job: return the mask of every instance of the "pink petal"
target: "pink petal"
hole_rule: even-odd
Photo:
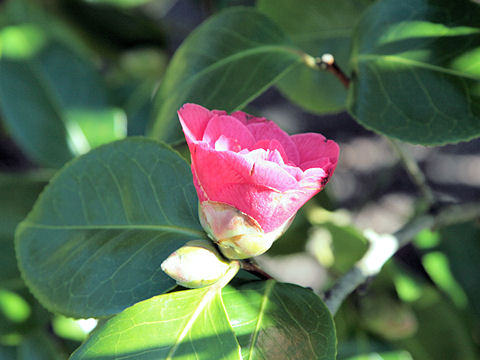
[[[298,166],[300,158],[297,147],[288,134],[278,127],[275,123],[271,121],[266,120],[262,121],[249,122],[247,126],[248,128],[255,138],[258,141],[266,139],[271,140],[277,140],[282,146],[285,151],[290,162]]]
[[[244,148],[248,148],[255,143],[255,139],[245,125],[235,118],[231,116],[225,115],[218,116],[214,115],[207,124],[202,140],[209,144],[211,148],[215,148],[216,141],[222,136],[229,139],[228,144],[231,150],[237,152]]]
[[[288,163],[288,157],[283,147],[279,141],[275,140],[276,139],[270,140],[265,139],[263,140],[258,141],[249,150],[262,149],[272,152],[277,151],[280,155],[282,160],[281,164],[284,165],[282,164]],[[270,161],[274,161],[275,160],[267,159]]]
[[[251,124],[252,123],[269,121],[266,118],[262,117],[256,117],[254,116],[241,111],[236,111],[231,114],[231,116],[235,117],[245,125]]]
[[[200,141],[203,137],[204,132],[210,119],[212,115],[209,110],[201,106],[196,104],[186,103],[182,107],[178,112],[179,119],[184,133],[187,141],[189,143],[196,141]]]
[[[249,156],[252,152],[245,156],[231,151],[218,151],[208,148],[207,144],[202,143],[197,145],[194,153],[192,153],[192,168],[199,184],[210,200],[221,201],[215,195],[225,186],[233,184],[255,184],[259,186],[270,188],[271,191],[283,191],[297,188],[297,180],[277,164],[267,161],[255,161],[258,156],[253,157]],[[223,199],[224,202],[234,205],[236,200],[234,199]]]
[[[302,134],[297,134],[292,136],[291,138],[296,145],[300,156],[300,160],[299,164],[304,171],[307,168],[303,165],[310,161],[326,158],[330,159],[332,163],[337,164],[339,153],[339,147],[334,141],[326,139],[323,135],[316,133],[306,133]]]
[[[297,212],[299,208],[315,194],[319,190],[291,190],[283,192],[275,192],[270,189],[259,186],[246,184],[234,184],[224,187],[216,194],[219,199],[225,198],[236,199],[235,204],[231,204],[241,211],[247,214],[255,219],[266,233],[273,231],[284,223]]]

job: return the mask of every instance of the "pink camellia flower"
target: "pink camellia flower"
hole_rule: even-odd
[[[330,178],[337,164],[340,147],[334,142],[317,133],[307,133],[290,136],[278,127],[275,123],[264,118],[257,118],[240,111],[228,115],[225,111],[214,110],[210,111],[196,104],[186,104],[177,112],[191,153],[193,178],[199,199],[199,209],[200,221],[209,235],[219,246],[224,255],[233,259],[249,258],[265,252],[286,229],[301,206],[324,187]]]

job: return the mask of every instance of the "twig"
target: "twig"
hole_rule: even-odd
[[[250,259],[249,260],[245,260],[241,261],[241,268],[247,271],[252,273],[257,276],[263,280],[267,280],[272,279],[274,278],[271,276],[263,270],[255,263]]]
[[[350,79],[342,70],[335,61],[334,56],[330,54],[326,53],[320,57],[315,58],[309,55],[305,54],[303,58],[305,64],[310,67],[319,70],[323,70],[331,72],[335,76],[339,79],[346,88],[348,88],[350,83]]]
[[[393,255],[397,250],[411,241],[415,235],[419,233],[423,229],[448,225],[461,222],[465,222],[473,219],[480,218],[480,203],[470,203],[472,204],[454,205],[449,205],[440,210],[436,215],[424,214],[413,219],[392,235],[380,235],[370,231],[365,232],[365,236],[370,240],[370,247],[362,259],[357,262],[354,267],[336,282],[324,295],[324,300],[331,313],[335,314],[345,298],[357,288],[379,272],[383,266]]]
[[[415,184],[418,188],[424,200],[430,205],[434,203],[435,197],[431,189],[427,183],[426,179],[422,171],[415,160],[408,152],[401,143],[393,139],[387,138],[391,144],[392,148],[395,150],[411,179]]]

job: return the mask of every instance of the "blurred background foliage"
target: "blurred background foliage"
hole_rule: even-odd
[[[95,325],[95,320],[77,321],[48,313],[29,293],[17,269],[13,241],[16,225],[26,216],[42,189],[57,169],[69,160],[98,146],[126,136],[147,134],[154,111],[154,96],[172,56],[183,39],[204,20],[222,9],[236,5],[257,6],[281,26],[297,45],[317,56],[326,51],[338,54],[340,65],[348,69],[349,38],[359,12],[373,1],[356,2],[348,13],[356,15],[345,22],[346,27],[327,43],[307,35],[315,30],[308,27],[311,22],[294,22],[295,16],[285,19],[281,11],[274,12],[267,1],[207,0],[203,1],[147,0],[5,0],[0,5],[0,359],[66,359]],[[361,230],[368,228],[381,232],[392,232],[413,215],[416,205],[417,191],[386,140],[360,126],[344,110],[345,90],[331,77],[322,88],[312,85],[320,75],[305,67],[293,71],[248,106],[246,110],[276,120],[288,133],[317,131],[339,143],[342,150],[340,163],[331,184],[299,213],[290,229],[259,262],[278,280],[295,283],[321,291],[348,270],[365,252],[368,244]],[[471,222],[419,234],[414,243],[400,250],[376,279],[350,297],[335,317],[338,339],[338,359],[432,360],[445,359],[471,360],[480,358],[480,225]],[[434,191],[445,201],[456,202],[480,198],[480,145],[478,141],[435,148],[409,145],[406,149],[418,161]],[[295,79],[305,79],[306,85],[295,91]],[[338,26],[338,20],[332,15],[326,29]],[[188,159],[186,148],[179,145],[178,150]],[[336,6],[332,5],[328,10],[335,15]]]

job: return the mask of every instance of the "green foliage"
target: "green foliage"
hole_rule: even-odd
[[[17,224],[27,215],[41,190],[45,186],[46,182],[41,176],[36,176],[33,174],[29,176],[12,175],[0,174],[0,213],[2,214],[0,218],[0,262],[1,266],[0,277],[0,286],[4,285],[9,281],[18,280],[20,276],[17,266],[14,250],[14,234]],[[15,191],[11,190],[15,187]]]
[[[355,32],[352,60],[352,83],[349,89],[348,110],[362,125],[386,135],[410,142],[430,145],[456,142],[469,140],[480,135],[480,69],[478,65],[480,60],[480,32],[478,21],[480,17],[480,6],[467,0],[456,1],[440,0],[407,0],[403,1],[386,0],[378,2],[368,10]]]
[[[476,268],[480,262],[480,226],[472,222],[462,224],[454,225],[444,228],[440,231],[441,241],[439,248],[448,260],[448,272],[452,274],[458,284],[454,288],[459,285],[467,297],[471,308],[476,315],[476,322],[480,327],[480,291],[476,277],[472,273],[472,269]]]
[[[336,62],[345,70],[349,70],[350,43],[353,30],[363,9],[373,1],[371,0],[360,0],[355,1],[345,0],[304,0],[299,3],[286,0],[261,0],[257,2],[258,9],[277,22],[299,48],[313,56],[320,56],[325,53],[334,54]],[[281,92],[290,100],[312,112],[321,114],[323,113],[344,110],[347,91],[344,87],[332,74],[308,68],[303,64],[298,64],[294,69],[286,74],[277,84]]]
[[[156,105],[152,136],[169,143],[182,142],[183,138],[177,118],[176,111],[186,102],[198,103],[208,108],[232,111],[240,109],[268,88],[293,65],[301,60],[301,54],[291,46],[283,32],[268,18],[255,10],[247,8],[233,8],[224,11],[211,18],[197,28],[183,43],[173,57],[156,96]]]
[[[114,314],[139,301],[170,289],[175,283],[161,271],[160,264],[169,254],[187,241],[204,236],[197,219],[197,200],[188,165],[180,156],[166,146],[149,140],[131,138],[126,140],[109,144],[92,151],[69,164],[55,176],[42,194],[32,211],[17,230],[16,243],[20,267],[31,290],[48,309],[73,317],[96,317]]]
[[[312,290],[268,279],[243,269],[229,285],[190,290],[178,286],[159,268],[162,261],[188,241],[207,238],[198,221],[197,199],[188,162],[189,153],[175,112],[186,102],[194,102],[211,109],[241,110],[273,86],[302,110],[318,114],[347,110],[358,123],[388,137],[425,145],[455,143],[480,137],[480,5],[469,0],[299,0],[258,0],[255,7],[233,7],[243,1],[161,2],[146,0],[8,0],[0,4],[0,172],[5,168],[13,173],[0,173],[0,359],[7,359],[140,359],[379,359],[394,360],[479,359],[480,295],[477,276],[480,259],[480,228],[475,221],[420,233],[410,251],[408,270],[389,263],[380,275],[351,295],[333,318],[318,294],[326,289],[360,260],[370,244],[351,220],[360,208],[338,209],[334,197],[304,207],[286,234],[275,243],[268,255],[285,255],[307,251],[319,264],[322,285]],[[334,75],[311,62],[324,53],[333,53],[337,65],[352,79],[347,91]],[[178,21],[177,6],[195,6],[203,21],[188,35],[189,18]],[[100,318],[98,325],[88,337],[77,321],[63,316]],[[185,34],[186,38],[170,59],[171,49]],[[151,135],[154,139],[124,138],[128,135]],[[173,5],[173,18],[163,17]],[[159,140],[178,145],[175,150]]]
[[[7,128],[15,140],[32,159],[45,166],[59,167],[74,156],[86,152],[92,147],[125,136],[126,125],[122,113],[118,114],[108,106],[105,91],[93,65],[60,43],[46,41],[47,36],[42,29],[31,26],[12,26],[4,28],[0,35],[4,44],[3,55],[0,59],[0,109],[3,114]],[[24,37],[26,42],[34,40],[38,48],[29,47],[23,48],[16,37]],[[16,47],[7,46],[9,42],[16,43]]]
[[[335,356],[336,346],[333,322],[328,311],[316,295],[307,290],[295,286],[268,281],[269,282],[256,282],[238,287],[227,286],[223,291],[212,288],[207,288],[176,292],[155,297],[132,306],[110,320],[93,334],[72,356],[72,360],[83,359],[114,359],[122,357],[149,359],[177,358],[188,359],[266,359],[271,358],[306,359],[331,359]]]

